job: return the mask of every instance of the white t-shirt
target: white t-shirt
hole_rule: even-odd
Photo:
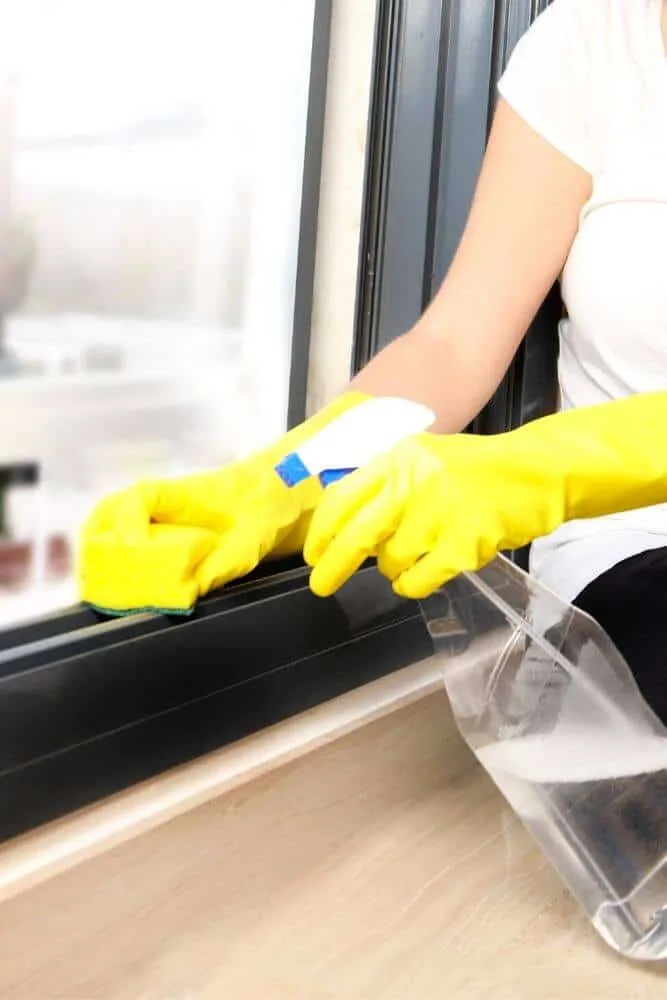
[[[537,132],[593,176],[593,195],[582,211],[578,231],[560,283],[568,317],[560,326],[559,386],[562,409],[599,403],[636,393],[667,389],[667,59],[661,31],[661,0],[555,0],[519,42],[498,87],[502,96]],[[667,545],[667,504],[593,520],[570,522],[533,546],[531,568],[547,585],[567,599],[572,599],[593,579],[622,560],[642,551]]]

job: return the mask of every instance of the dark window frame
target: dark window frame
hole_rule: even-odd
[[[380,23],[387,25],[373,96],[356,317],[358,333],[352,366],[358,370],[381,348],[411,327],[426,306],[444,277],[463,231],[485,147],[495,101],[496,84],[518,39],[551,0],[479,0],[474,4],[456,0],[380,0]],[[496,395],[472,426],[486,434],[504,430],[539,416],[552,407],[560,297],[555,287],[532,325]]]
[[[371,566],[359,572],[333,600],[321,601],[308,590],[306,571],[296,562],[277,571],[264,569],[220,593],[203,600],[189,619],[142,615],[103,621],[89,609],[75,608],[3,634],[0,671],[0,841],[16,835],[273,724],[429,655],[432,649],[417,607],[398,599]]]
[[[332,0],[315,0],[309,88],[302,182],[301,205],[291,349],[287,420],[289,428],[305,420],[307,397],[308,365],[310,347],[320,192],[332,14]]]

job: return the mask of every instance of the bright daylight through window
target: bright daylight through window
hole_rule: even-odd
[[[0,623],[4,625],[62,607],[75,599],[73,568],[75,542],[82,517],[98,496],[141,477],[177,473],[225,462],[277,435],[286,426],[315,0],[0,0],[3,29],[0,57]]]

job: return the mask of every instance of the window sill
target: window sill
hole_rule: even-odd
[[[532,841],[455,732],[443,694],[437,693],[391,714],[172,821],[2,905],[0,993],[7,1000],[30,996],[168,997],[185,996],[310,1000],[323,995],[350,1000],[391,997],[425,1000],[444,995],[469,999],[531,997],[557,1000],[584,995],[590,1000],[661,994],[654,972],[623,962],[605,948]]]
[[[338,697],[276,725],[128,789],[105,800],[15,839],[0,847],[0,903],[140,835],[144,834],[203,804],[404,708],[442,688],[442,665],[437,657],[432,657]]]
[[[433,650],[417,606],[399,600],[372,567],[362,570],[333,600],[319,601],[309,592],[304,568],[285,566],[279,574],[261,574],[201,603],[193,617],[176,621],[148,615],[104,622],[80,607],[3,633],[0,649],[0,838],[5,841],[93,805],[136,785],[253,735],[430,657]]]

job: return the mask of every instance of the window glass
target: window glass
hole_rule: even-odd
[[[74,599],[73,542],[82,518],[97,497],[142,476],[178,473],[229,461],[277,435],[286,424],[315,0],[16,0],[0,0],[0,537],[0,624],[60,608]]]

